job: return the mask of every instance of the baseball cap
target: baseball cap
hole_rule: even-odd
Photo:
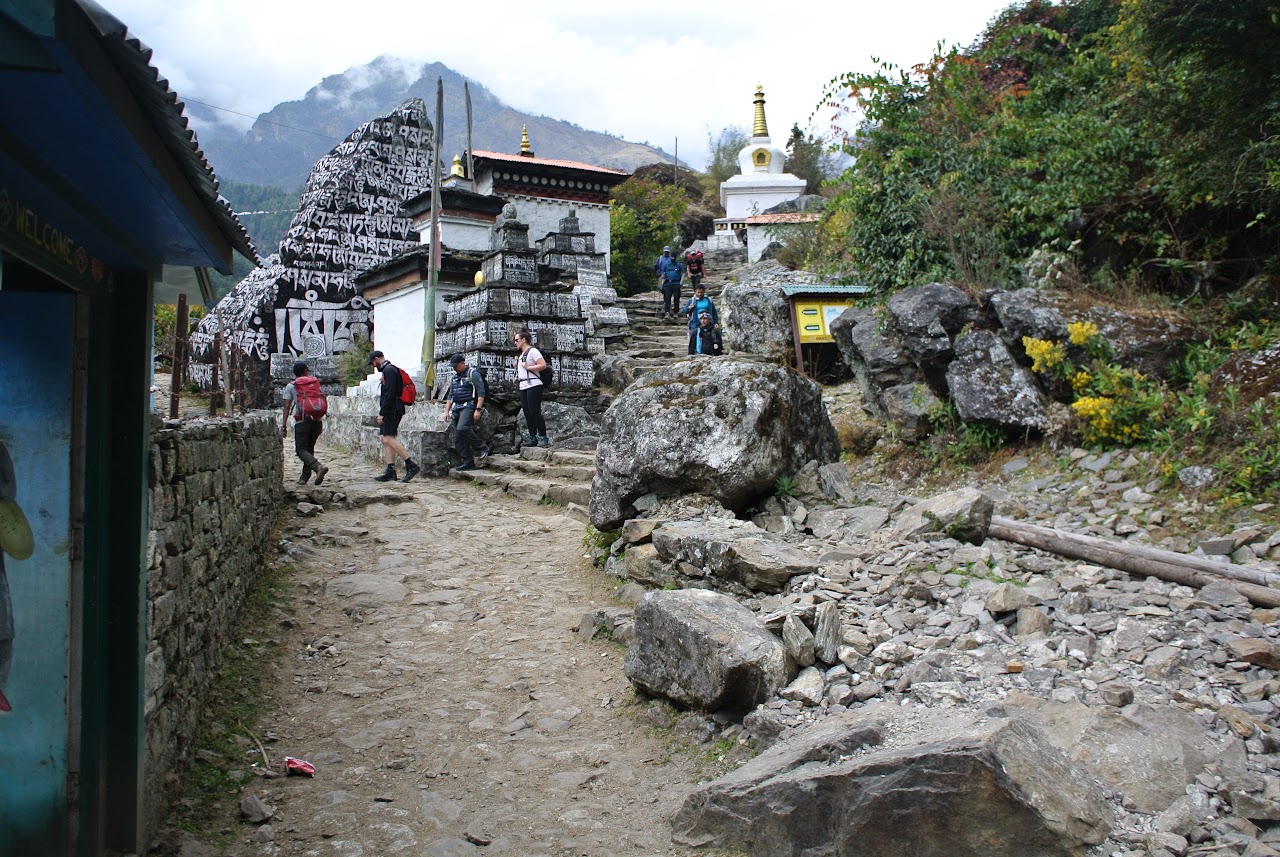
[[[465,356],[461,353],[455,353],[450,356],[449,361],[449,366],[455,366],[460,363],[465,362]]]
[[[664,245],[662,253],[668,253],[670,252],[670,248],[669,246],[665,246]]]
[[[375,350],[370,354],[367,365],[372,365],[375,358],[379,358],[384,359],[384,353],[379,350]]]

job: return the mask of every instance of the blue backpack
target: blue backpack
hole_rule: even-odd
[[[680,283],[683,273],[683,269],[679,262],[673,258],[667,263],[662,272],[666,283],[671,284],[676,284]]]

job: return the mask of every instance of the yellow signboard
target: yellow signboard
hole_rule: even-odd
[[[839,300],[835,299],[821,300],[796,300],[795,305],[795,314],[800,343],[829,343],[834,341],[829,331],[829,323],[857,302],[857,297],[852,296]]]

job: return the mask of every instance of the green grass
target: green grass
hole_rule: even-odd
[[[230,771],[243,771],[252,779],[251,765],[263,763],[255,739],[262,739],[260,723],[278,702],[273,670],[263,666],[283,661],[284,653],[276,608],[289,598],[291,568],[285,563],[269,562],[247,596],[241,619],[228,637],[233,641],[225,651],[219,673],[204,708],[204,722],[194,748],[192,765],[183,778],[180,797],[167,822],[212,844],[228,844],[232,833],[222,832],[227,819],[233,816],[243,783],[231,778]],[[282,771],[282,759],[268,751],[273,767]]]

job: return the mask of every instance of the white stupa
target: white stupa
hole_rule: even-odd
[[[772,144],[767,128],[764,106],[765,100],[762,86],[757,85],[754,101],[753,137],[738,155],[740,173],[721,183],[720,200],[727,217],[715,220],[715,231],[708,241],[709,249],[739,249],[746,241],[747,218],[761,213],[781,203],[797,198],[805,192],[806,180],[785,172],[785,155],[782,149]]]

